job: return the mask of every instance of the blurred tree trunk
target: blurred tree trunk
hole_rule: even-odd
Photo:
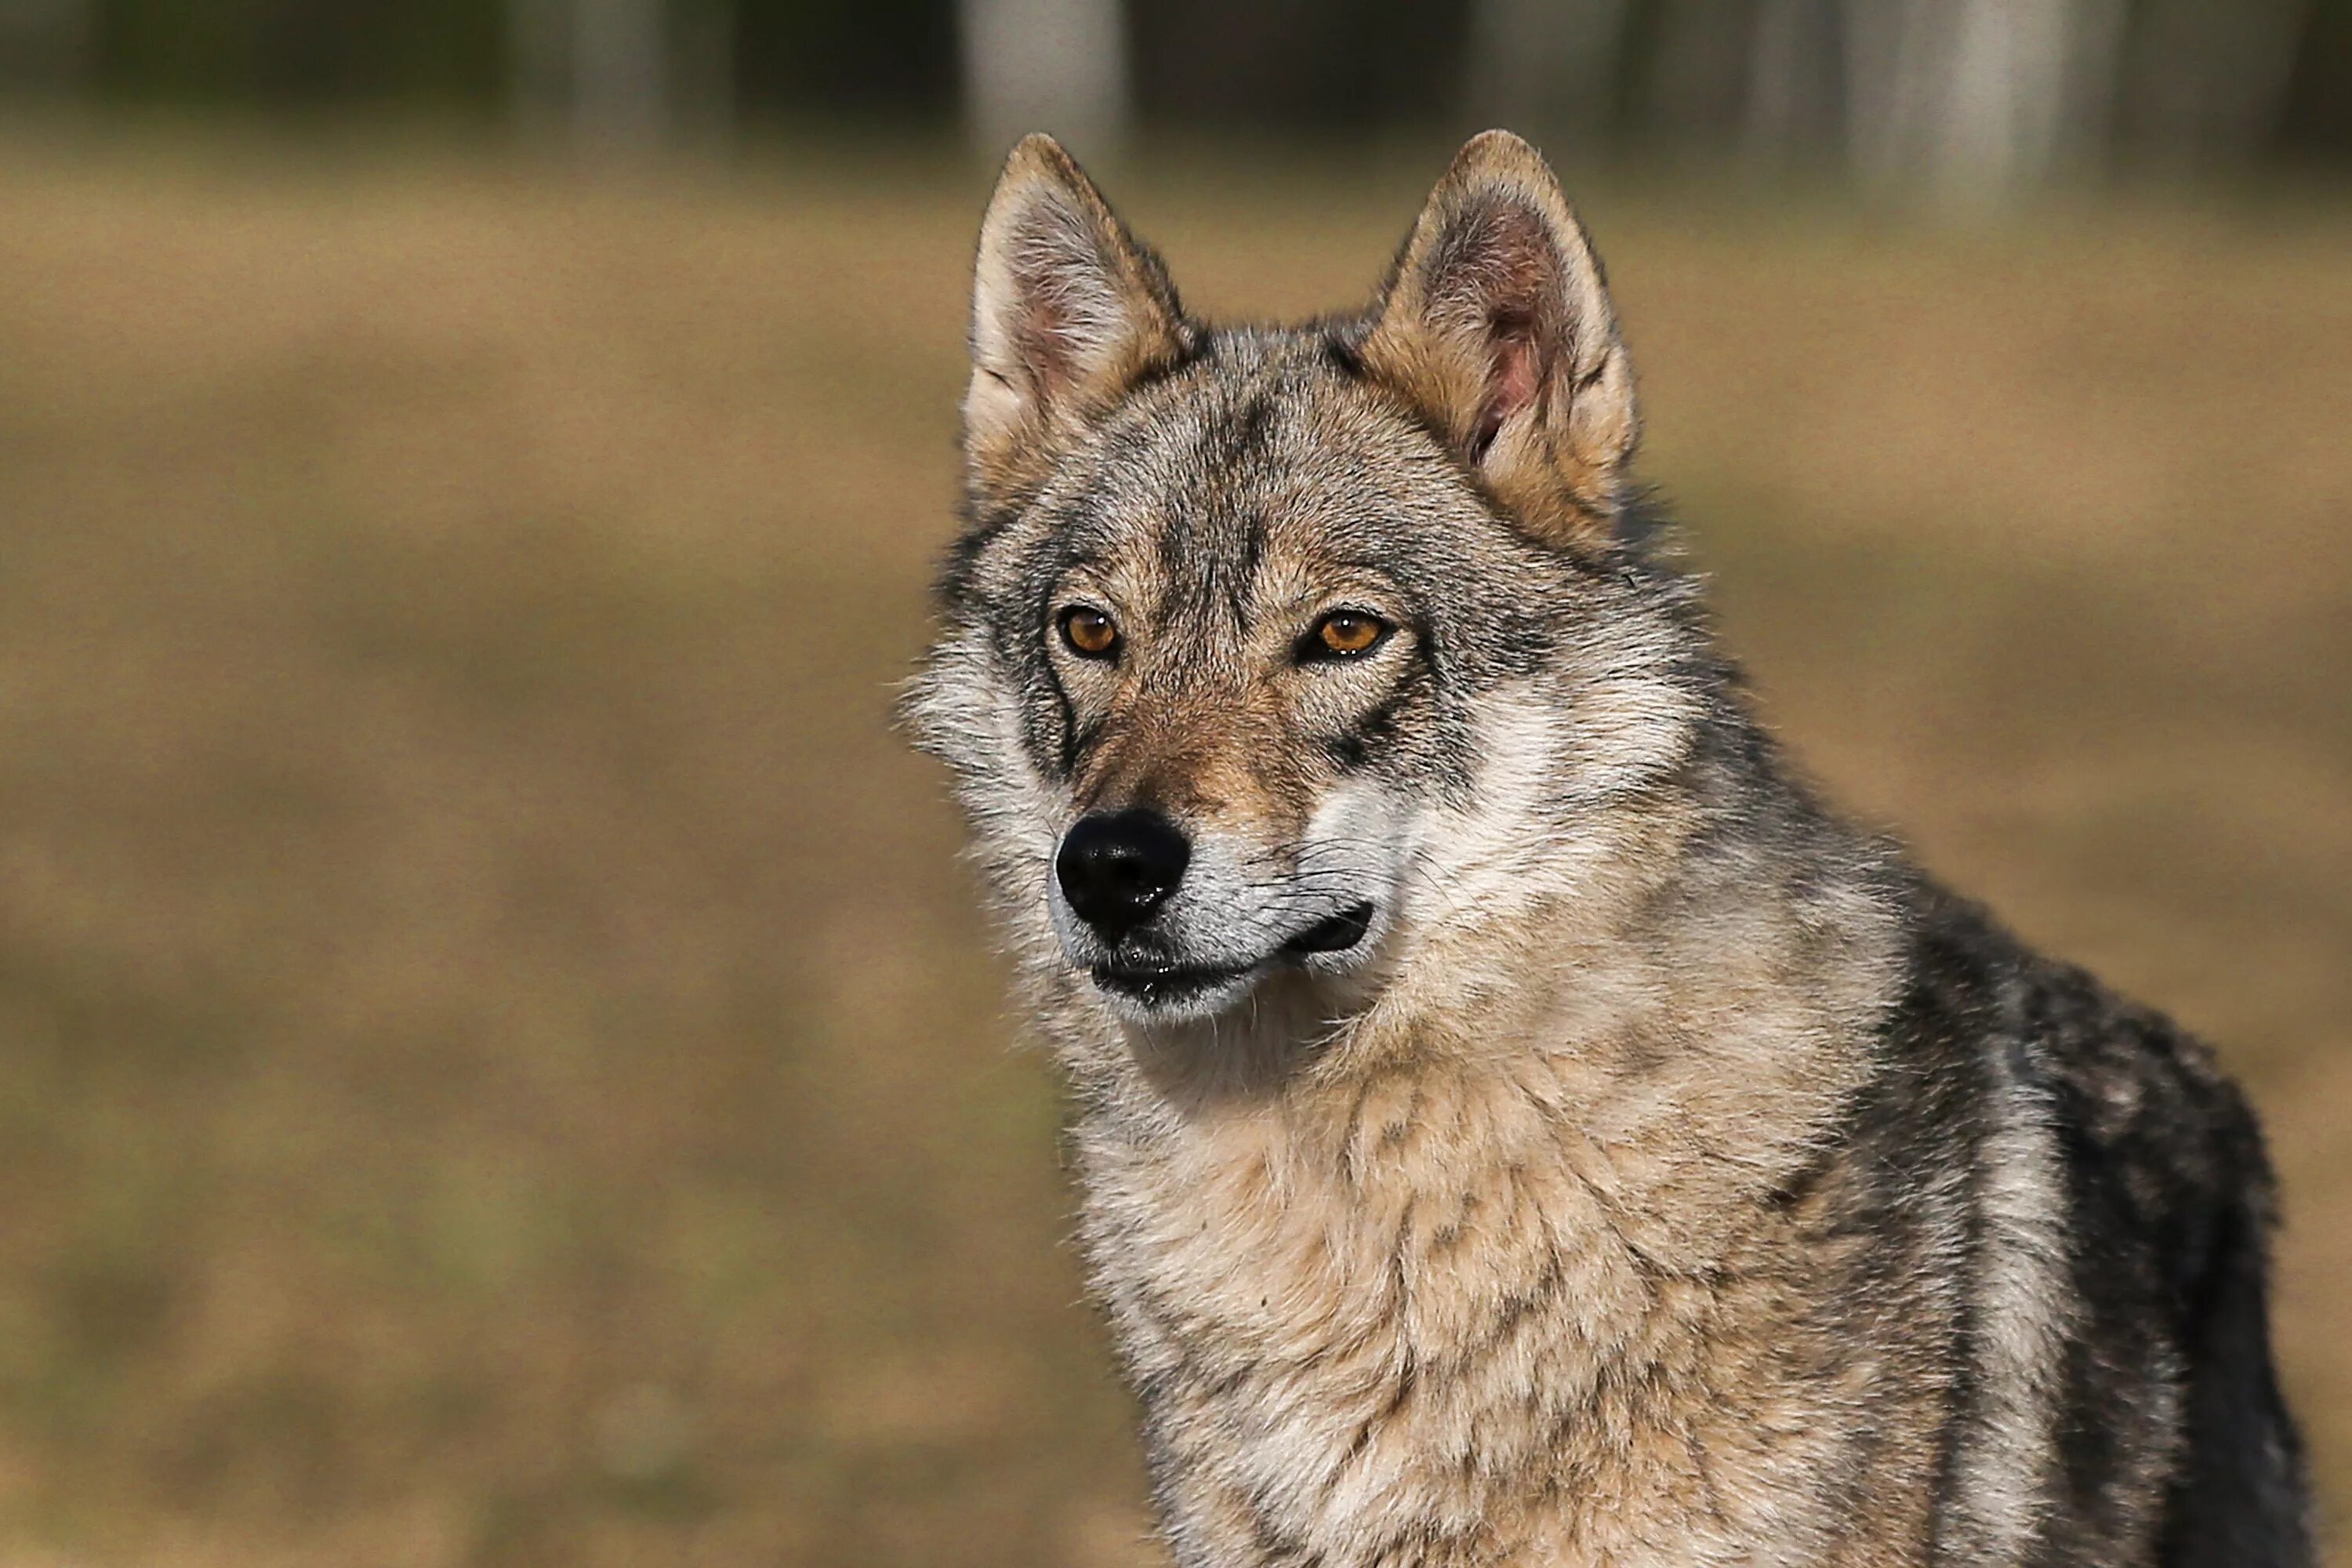
[[[1938,0],[1846,0],[1843,20],[1844,59],[1848,90],[1846,141],[1848,166],[1868,185],[1892,188],[1912,173],[1929,104],[1937,43]]]
[[[1481,122],[1517,127],[1532,134],[1554,129],[1591,133],[1603,130],[1613,118],[1625,30],[1631,7],[1627,0],[1472,0],[1465,98],[1470,117]]]
[[[680,121],[712,142],[730,140],[736,126],[738,16],[733,0],[705,0],[686,7],[681,15],[676,56]]]
[[[1835,145],[1845,117],[1840,39],[1841,19],[1836,0],[1760,0],[1750,46],[1743,138],[1750,161],[1768,166],[1782,166],[1824,153]]]
[[[2133,150],[2164,166],[2184,170],[2231,165],[2252,159],[2280,126],[2298,43],[2305,36],[2311,0],[2147,0],[2130,42],[2124,89],[2122,136]]]
[[[572,0],[573,126],[583,146],[593,153],[635,152],[656,147],[666,138],[670,123],[669,37],[667,0]]]
[[[1653,26],[1654,45],[1640,115],[1644,132],[1675,150],[1717,150],[1737,140],[1744,122],[1758,6],[1748,0],[1652,0],[1645,11]]]
[[[1848,164],[1866,184],[1886,193],[1908,190],[1956,209],[2005,202],[2040,186],[2069,165],[2087,163],[2104,142],[2111,113],[2124,16],[2123,0],[2055,0],[2033,5],[2009,0],[1845,0]]]
[[[560,123],[570,99],[571,47],[568,0],[508,0],[505,8],[509,84],[513,114],[527,134],[546,137]]]
[[[1928,146],[1928,175],[1944,200],[1969,204],[2010,196],[2041,183],[2054,153],[2064,93],[2069,8],[2062,5],[2019,5],[2012,0],[1964,0],[1958,5]]]
[[[2063,116],[2053,165],[2058,171],[2086,174],[2102,172],[2114,142],[2122,83],[2128,9],[2126,0],[2074,0],[2070,11]]]
[[[958,0],[965,116],[975,146],[992,157],[1026,132],[1045,130],[1065,140],[1081,158],[1115,154],[1128,132],[1132,104],[1121,0]]]
[[[668,0],[507,0],[509,47],[516,111],[527,130],[548,134],[567,121],[577,149],[595,157],[652,150],[666,142],[672,126],[672,26]]]

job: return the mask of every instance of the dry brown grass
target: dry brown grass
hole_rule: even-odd
[[[0,1552],[24,1563],[1104,1565],[1147,1562],[1134,1447],[1068,1253],[1050,1075],[1012,1052],[936,778],[885,732],[887,688],[919,643],[926,562],[946,533],[962,273],[977,187],[920,172],[814,172],[602,187],[451,161],[297,166],[146,147],[0,159]],[[2216,1037],[2268,1109],[2292,1204],[2280,1327],[2291,1376],[2336,1496],[2352,1487],[2352,1353],[2334,1306],[2352,1278],[2352,321],[2344,216],[2115,212],[2004,236],[1927,237],[1685,196],[1595,203],[1647,382],[1654,475],[1682,499],[1771,709],[1834,790],[2021,924]],[[1198,175],[1137,184],[1131,207],[1207,306],[1273,313],[1352,298],[1417,200],[1424,169],[1323,191],[1295,170],[1237,195]]]

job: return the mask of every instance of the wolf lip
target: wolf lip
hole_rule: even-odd
[[[1114,964],[1095,964],[1090,973],[1097,984],[1151,1007],[1192,1000],[1242,977],[1247,972],[1244,969]]]
[[[1196,966],[1160,963],[1108,961],[1092,965],[1088,973],[1097,986],[1150,1007],[1177,1005],[1202,997],[1251,974],[1257,966]],[[1277,956],[1294,958],[1348,950],[1364,940],[1373,919],[1374,905],[1366,900],[1323,920],[1282,944]]]
[[[1284,944],[1283,952],[1291,956],[1345,951],[1361,942],[1369,931],[1374,912],[1374,906],[1367,900],[1323,920]]]

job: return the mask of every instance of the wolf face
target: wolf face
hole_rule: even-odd
[[[1144,1027],[1212,1019],[1276,985],[1327,1013],[1397,982],[1443,933],[1571,898],[1628,826],[1613,810],[1672,770],[1689,747],[1699,690],[1673,592],[1615,540],[1634,426],[1631,374],[1593,255],[1547,169],[1515,138],[1473,142],[1432,198],[1371,311],[1301,328],[1213,331],[1185,317],[1164,271],[1055,144],[1034,137],[1014,153],[982,226],[965,429],[970,527],[942,582],[945,630],[910,704],[925,744],[957,766],[1006,922],[1038,961],[1084,977],[1114,1013]]]

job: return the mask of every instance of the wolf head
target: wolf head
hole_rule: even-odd
[[[1661,831],[1661,787],[1689,752],[1708,684],[1681,586],[1623,536],[1636,419],[1633,374],[1596,256],[1548,167],[1523,141],[1493,132],[1470,142],[1434,190],[1370,310],[1292,328],[1214,329],[1187,316],[1166,271],[1057,144],[1036,135],[1013,151],[986,214],[977,258],[964,426],[968,522],[940,584],[942,629],[908,704],[921,743],[953,764],[999,911],[1033,973],[1138,1030],[1178,1029],[1282,995],[1326,1023],[1444,972],[1459,984],[1474,952],[1507,965],[1515,937],[1626,895],[1637,838]]]

